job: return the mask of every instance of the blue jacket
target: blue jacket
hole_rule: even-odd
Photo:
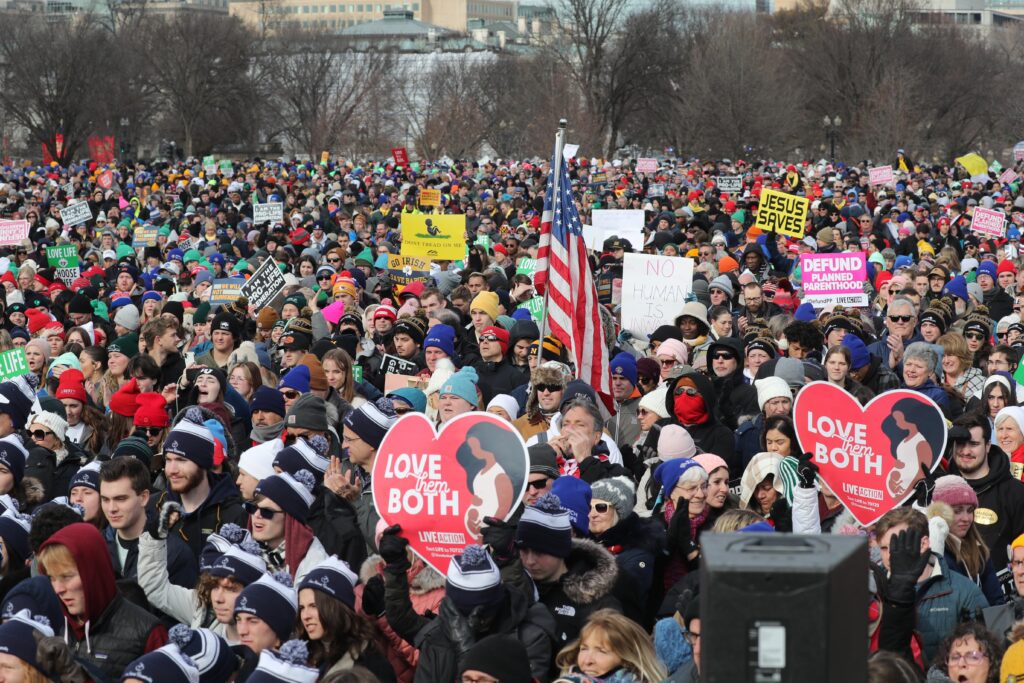
[[[887,340],[889,334],[886,329],[879,340],[868,345],[867,348],[870,354],[881,359],[882,363],[889,368],[890,349],[888,345]],[[915,342],[924,341],[919,332],[915,331],[913,335],[909,340],[904,340],[904,348]],[[898,376],[902,374],[902,363],[898,363],[895,370]]]
[[[928,379],[925,383],[917,387],[909,387],[902,383],[900,388],[917,391],[932,399],[939,407],[948,419],[950,409],[949,396],[943,388],[938,385],[932,380]]]
[[[981,591],[970,579],[950,570],[944,559],[933,554],[934,563],[932,576],[917,585],[917,630],[920,636],[925,661],[932,661],[942,640],[951,633],[960,622],[973,619],[980,619],[982,610],[989,605]]]

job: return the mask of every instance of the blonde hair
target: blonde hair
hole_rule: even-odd
[[[766,521],[763,516],[749,509],[730,509],[721,514],[714,524],[711,530],[714,533],[732,533],[742,528],[759,522]]]
[[[656,656],[650,636],[632,620],[611,609],[602,609],[593,613],[581,630],[579,637],[560,651],[556,658],[556,663],[562,675],[570,673],[576,664],[583,641],[592,634],[602,637],[613,653],[622,660],[621,666],[635,676],[639,683],[657,683],[665,679],[668,675],[664,667]]]
[[[71,571],[78,572],[77,562],[70,551],[65,545],[59,544],[51,544],[41,549],[38,553],[38,563],[40,571],[48,576],[57,575]]]

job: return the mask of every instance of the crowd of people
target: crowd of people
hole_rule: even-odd
[[[23,349],[28,371],[0,383],[0,681],[248,682],[685,683],[702,680],[701,607],[714,610],[714,596],[700,596],[701,538],[710,533],[863,535],[870,547],[872,579],[849,589],[865,591],[870,681],[1024,681],[1024,447],[1024,268],[1019,241],[1024,215],[1020,183],[969,175],[961,166],[917,165],[900,152],[893,186],[871,186],[866,168],[839,164],[667,160],[653,173],[638,173],[633,163],[569,160],[570,191],[583,224],[596,208],[644,211],[643,244],[611,234],[589,254],[608,352],[608,395],[578,377],[572,340],[558,338],[532,305],[550,166],[544,161],[426,163],[249,161],[211,169],[198,163],[5,167],[0,174],[0,218],[29,222],[28,240],[0,248],[0,351]],[[422,412],[437,428],[473,410],[493,413],[524,439],[530,464],[524,495],[504,502],[511,515],[475,510],[483,544],[467,546],[443,568],[413,553],[400,525],[386,522],[374,505],[372,473],[380,445],[402,415]],[[938,471],[924,475],[908,501],[865,529],[845,509],[797,438],[792,406],[803,386],[818,381],[840,386],[862,404],[896,388],[919,392],[939,405],[948,423],[948,447]],[[620,283],[627,251],[693,258],[692,294],[646,339],[621,330]],[[866,253],[868,307],[816,307],[802,298],[800,255]],[[431,261],[423,273],[388,264],[401,250],[404,216],[451,213],[465,217],[465,258]],[[759,196],[767,188],[808,197],[805,237],[789,237],[757,228]],[[285,285],[272,303],[256,307],[222,282],[242,283],[271,258]],[[1005,236],[988,238],[969,229],[978,206],[1006,213]],[[47,248],[72,244],[80,261],[72,276],[48,257]],[[92,218],[65,226],[60,210],[84,201]],[[279,203],[284,220],[256,223],[254,206]],[[739,192],[721,192],[720,176],[740,176]],[[441,192],[437,207],[420,201],[426,188]]]

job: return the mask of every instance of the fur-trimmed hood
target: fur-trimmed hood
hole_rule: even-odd
[[[409,579],[410,592],[415,595],[423,595],[438,589],[445,589],[445,577],[418,558],[413,562],[413,568],[407,574],[412,574]],[[380,555],[372,554],[361,565],[359,573],[360,581],[364,584],[379,573],[379,568],[383,567],[384,561]]]
[[[532,415],[538,408],[538,404],[536,386],[539,384],[559,384],[564,387],[567,383],[565,375],[557,368],[544,365],[540,365],[531,372],[529,393],[526,404],[525,415]]]
[[[560,580],[561,587],[568,598],[578,605],[588,605],[611,593],[618,574],[618,567],[613,555],[598,543],[588,539],[573,539],[570,554],[566,561],[568,571]]]
[[[21,482],[21,487],[24,499],[18,501],[23,512],[31,510],[43,503],[46,499],[45,494],[45,489],[41,481],[34,477],[24,477]]]

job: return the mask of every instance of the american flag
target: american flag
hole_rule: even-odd
[[[565,158],[555,169],[556,154],[552,161],[552,170],[549,174],[542,218],[535,284],[539,292],[547,294],[547,317],[550,333],[563,342],[570,351],[577,369],[577,376],[602,393],[610,394],[608,349],[605,342],[595,282],[589,264],[579,215],[572,197]],[[556,196],[554,186],[555,171],[559,174],[558,191]]]

